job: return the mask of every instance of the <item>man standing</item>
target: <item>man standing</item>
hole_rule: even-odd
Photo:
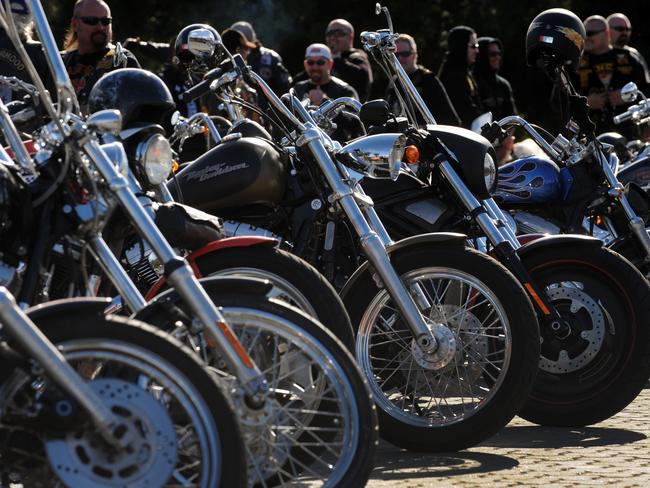
[[[359,100],[359,96],[354,88],[344,81],[336,77],[331,74],[334,63],[332,54],[329,48],[325,44],[316,43],[310,45],[306,50],[304,62],[305,71],[309,79],[297,83],[294,87],[297,97],[304,100],[308,98],[312,104],[319,106],[326,98],[351,97]]]
[[[609,26],[611,42],[614,47],[626,49],[630,51],[631,55],[635,57],[643,65],[646,72],[648,72],[648,66],[645,59],[637,49],[628,45],[631,37],[632,31],[631,23],[626,15],[622,13],[614,13],[607,17],[607,21]]]
[[[587,18],[584,22],[587,37],[584,52],[581,58],[578,70],[578,91],[587,98],[590,109],[590,116],[596,125],[596,133],[611,131],[623,132],[626,136],[636,138],[636,131],[633,125],[617,126],[613,124],[613,116],[624,111],[629,104],[624,103],[620,95],[620,90],[626,83],[633,81],[643,88],[650,80],[646,79],[646,73],[641,63],[627,50],[611,46],[608,24],[604,17],[595,15]]]
[[[251,67],[253,71],[260,75],[269,86],[277,93],[281,95],[288,91],[292,81],[290,74],[284,65],[281,56],[275,51],[264,47],[258,39],[255,31],[253,27],[249,22],[243,21],[237,21],[230,28],[243,34],[247,41],[255,45],[250,51],[247,58],[247,62]]]
[[[112,42],[112,19],[110,9],[104,0],[77,0],[75,4],[69,30],[66,38],[63,59],[72,83],[75,89],[82,113],[86,112],[89,93],[96,82],[102,75],[115,69],[125,67],[140,67],[136,58],[127,50],[122,50],[123,56],[116,56],[116,50]]]
[[[478,51],[477,35],[472,28],[465,26],[456,26],[449,31],[447,41],[448,46],[445,58],[441,66],[438,76],[445,88],[452,104],[461,120],[462,126],[466,128],[470,127],[473,120],[483,113],[483,111],[478,94],[477,84],[470,70],[475,62]]]
[[[353,86],[359,95],[361,102],[366,101],[370,93],[373,80],[372,72],[368,58],[365,52],[359,49],[353,48],[354,34],[354,29],[350,22],[344,19],[334,19],[328,24],[325,35],[327,44],[331,51],[334,62],[332,70],[332,75],[339,78]]]
[[[442,84],[433,72],[418,64],[417,44],[412,36],[405,34],[400,34],[396,41],[395,55],[425,103],[438,123],[443,124],[460,126],[460,120]],[[399,104],[399,100],[395,94],[394,89],[400,89],[396,77],[391,80],[386,98],[389,103],[391,112],[398,114],[402,114],[402,108]],[[424,121],[416,108],[417,120]]]

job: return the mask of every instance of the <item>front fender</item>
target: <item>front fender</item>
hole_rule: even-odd
[[[464,248],[466,245],[467,236],[459,233],[445,232],[439,232],[435,233],[421,234],[403,239],[393,244],[386,249],[387,253],[391,256],[404,252],[408,252],[417,247],[422,247],[434,245],[455,246]],[[345,284],[339,294],[342,300],[345,300],[346,295],[354,285],[368,270],[370,264],[367,260],[355,271]]]
[[[253,295],[263,297],[272,289],[272,285],[269,281],[245,277],[215,277],[203,278],[199,280],[203,288],[209,295],[216,294],[243,295]],[[171,305],[175,305],[182,301],[181,297],[175,289],[168,289],[156,297],[143,309],[137,312],[131,317],[148,323],[148,318],[158,313],[159,309],[165,310]]]
[[[603,247],[604,243],[599,239],[589,236],[568,234],[564,235],[555,235],[543,237],[529,242],[518,249],[517,253],[522,259],[536,252],[550,248],[556,249],[558,253],[561,253],[561,249],[568,247],[586,246],[591,247]]]
[[[61,315],[67,315],[73,317],[75,321],[83,321],[84,317],[97,316],[103,316],[106,308],[111,303],[111,299],[98,297],[80,297],[80,298],[56,300],[28,308],[25,312],[33,321]]]
[[[278,245],[278,240],[273,238],[258,236],[236,236],[234,237],[224,238],[213,241],[194,251],[185,258],[192,268],[196,277],[201,278],[202,276],[198,268],[195,264],[196,260],[200,257],[224,249],[236,247],[247,247],[259,245],[265,245],[274,247]],[[159,292],[162,287],[166,285],[166,278],[163,276],[150,288],[145,297],[146,300],[152,300]]]

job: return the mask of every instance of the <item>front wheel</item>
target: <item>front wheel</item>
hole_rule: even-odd
[[[0,480],[27,486],[58,486],[57,479],[67,486],[141,486],[244,487],[246,483],[246,465],[242,439],[232,410],[213,376],[178,342],[150,326],[123,318],[98,315],[77,316],[61,315],[36,320],[38,327],[62,352],[67,360],[105,402],[136,434],[123,452],[117,452],[99,439],[95,428],[83,411],[74,409],[60,410],[59,405],[70,404],[56,384],[52,385],[44,373],[35,368],[29,373],[17,367],[0,386],[0,459]]]
[[[536,371],[539,348],[538,326],[533,308],[522,287],[504,267],[489,257],[469,249],[418,247],[391,255],[391,261],[430,325],[443,331],[445,339],[434,356],[423,355],[386,290],[378,288],[369,272],[362,276],[345,298],[353,325],[357,327],[356,357],[370,384],[379,412],[381,437],[398,446],[414,450],[439,451],[457,450],[472,446],[493,435],[510,421],[525,402]]]
[[[584,426],[602,421],[616,414],[633,401],[646,383],[650,373],[650,289],[646,280],[634,266],[615,252],[599,247],[590,248],[546,249],[524,257],[523,261],[536,283],[543,289],[564,320],[561,328],[557,330],[542,328],[542,342],[539,372],[530,397],[520,415],[531,422],[552,426]]]

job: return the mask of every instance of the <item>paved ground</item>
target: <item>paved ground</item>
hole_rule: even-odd
[[[466,451],[444,454],[414,454],[397,449],[386,443],[381,444],[369,487],[460,487],[489,486],[499,487],[540,486],[566,487],[572,486],[650,487],[650,383],[630,406],[614,417],[593,427],[574,429],[564,429],[539,427],[517,418],[494,438]]]

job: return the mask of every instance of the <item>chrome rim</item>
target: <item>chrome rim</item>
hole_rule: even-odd
[[[250,409],[241,397],[241,389],[234,378],[227,373],[225,363],[217,356],[212,356],[213,350],[200,346],[206,360],[231,386],[233,400],[247,449],[249,484],[263,487],[289,484],[301,486],[337,486],[353,461],[359,441],[359,420],[354,393],[345,373],[321,342],[291,322],[279,316],[258,310],[225,306],[222,310],[227,322],[265,377],[270,387],[270,395],[266,407],[260,411]],[[197,341],[197,337],[185,336],[183,340]]]
[[[289,304],[298,308],[310,316],[318,318],[316,311],[307,298],[300,292],[296,286],[284,278],[276,274],[269,271],[257,268],[239,267],[226,269],[209,274],[208,276],[238,276],[262,279],[270,281],[273,286],[266,297],[277,299]]]
[[[166,417],[172,428],[176,449],[175,465],[171,469],[171,475],[163,486],[170,487],[212,487],[222,476],[222,454],[219,433],[212,414],[199,393],[173,365],[139,347],[118,341],[103,339],[80,339],[57,344],[78,373],[92,383],[105,386],[114,377],[119,377],[119,381],[110,384],[117,385],[127,382],[134,391],[147,394],[147,400],[140,404],[132,401],[135,410],[151,401],[156,403],[154,418]],[[42,486],[65,486],[59,481],[54,481],[57,477],[48,460],[48,454],[53,454],[59,463],[65,456],[66,448],[59,444],[49,445],[47,454],[42,447],[27,451],[13,449],[10,454],[19,458],[19,463],[12,463],[12,473],[4,473],[10,477],[27,480],[25,486],[38,482],[47,483]],[[2,386],[3,399],[2,406],[3,419],[14,417],[19,419],[29,413],[29,409],[33,404],[33,383],[28,384],[28,378],[23,372],[18,372]],[[94,434],[84,424],[65,438],[68,443],[82,444]],[[95,486],[99,480],[89,477],[81,483],[85,486]],[[22,429],[22,434],[40,438],[42,434]],[[70,467],[78,463],[79,459],[73,459],[74,452],[68,452]],[[0,428],[5,431],[21,427],[3,423]],[[149,469],[160,469],[159,465],[150,462]],[[143,418],[141,425],[149,425],[151,421]],[[113,486],[107,479],[98,484]],[[157,478],[159,473],[150,473],[150,477]],[[157,445],[156,450],[163,448]]]
[[[373,298],[362,316],[356,341],[356,357],[368,380],[377,405],[385,412],[401,422],[418,427],[442,427],[460,422],[474,415],[486,406],[500,387],[508,371],[511,357],[511,330],[503,307],[492,291],[475,277],[458,270],[440,267],[425,267],[402,275],[401,279],[409,290],[417,289],[420,296],[416,302],[431,328],[441,327],[454,336],[446,342],[453,344],[452,358],[442,362],[428,362],[418,355],[419,349],[387,292],[381,289]]]

